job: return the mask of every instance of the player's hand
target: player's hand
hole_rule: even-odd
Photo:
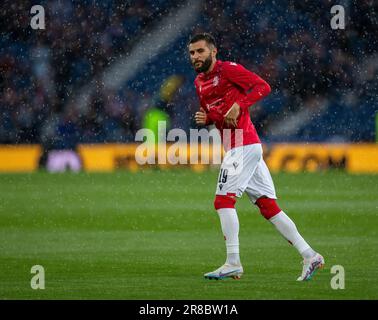
[[[195,120],[197,125],[206,125],[207,116],[206,113],[202,107],[200,110],[201,111],[196,112],[195,116]]]
[[[225,121],[226,124],[229,125],[236,127],[237,127],[237,119],[240,113],[240,106],[236,103],[234,103],[224,117]]]

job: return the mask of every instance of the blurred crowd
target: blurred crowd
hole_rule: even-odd
[[[29,26],[33,1],[12,1],[4,0],[0,14],[0,143],[41,143],[49,149],[74,148],[78,143],[117,142],[133,141],[135,133],[143,124],[143,113],[156,102],[156,92],[147,85],[142,91],[126,85],[118,90],[102,90],[101,82],[97,86],[84,113],[70,104],[72,96],[119,57],[125,54],[137,43],[141,36],[157,26],[155,22],[173,12],[181,3],[177,1],[138,0],[134,1],[76,1],[62,0],[42,1],[49,23],[45,30],[32,30]],[[316,126],[300,131],[285,139],[312,138],[316,132],[324,132],[318,139],[329,140],[335,135],[343,133],[343,138],[350,141],[370,141],[374,139],[374,129],[371,125],[368,130],[359,131],[358,121],[368,121],[377,110],[377,4],[373,1],[346,1],[346,30],[332,30],[330,26],[330,2],[325,0],[313,1],[206,1],[197,22],[190,33],[206,31],[213,33],[217,40],[221,59],[239,62],[260,75],[270,83],[273,89],[271,96],[253,109],[251,116],[262,138],[268,138],[272,126],[304,108],[312,111],[315,120],[319,116],[319,103],[345,107],[350,118],[343,120],[346,127],[351,120],[358,123],[343,129],[332,127],[333,123],[327,123],[329,116],[321,118],[328,130],[321,130]],[[192,82],[195,76],[193,72],[188,72],[176,97],[166,109],[180,127],[187,129],[194,124],[185,120],[197,107]],[[176,115],[183,106],[190,109],[181,117]],[[181,62],[189,65],[187,59],[184,53]],[[175,65],[170,72],[175,75]]]
[[[332,130],[334,123],[328,121],[329,116],[320,118],[322,122],[307,134],[300,127],[290,136],[283,135],[283,140],[333,140],[332,135],[343,134],[340,138],[348,141],[373,140],[375,135],[374,130],[374,113],[378,111],[378,42],[378,24],[377,17],[378,1],[347,1],[345,8],[345,30],[332,30],[330,23],[332,16],[330,9],[334,3],[327,0],[319,1],[279,1],[275,2],[265,1],[256,1],[252,6],[250,1],[228,2],[215,6],[208,3],[206,12],[207,20],[214,22],[218,27],[214,33],[219,42],[220,51],[225,53],[224,60],[238,61],[267,80],[273,89],[272,94],[256,106],[251,113],[252,119],[262,137],[269,137],[269,132],[292,114],[304,108],[310,109],[313,114],[312,119],[319,121],[320,105],[329,105],[328,113],[333,113],[338,104],[343,103],[344,111],[337,115],[340,119],[340,132]],[[350,123],[344,123],[350,108],[355,109],[349,121],[359,122],[364,120],[359,129],[366,126],[369,120],[368,131],[353,130]],[[312,122],[303,129],[312,127]],[[321,130],[324,135],[318,135]],[[274,138],[279,142],[279,137]]]

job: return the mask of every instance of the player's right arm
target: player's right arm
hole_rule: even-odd
[[[197,82],[195,80],[195,86],[197,95],[200,101],[200,109],[199,111],[195,113],[195,118],[194,116],[197,125],[209,125],[213,123],[214,123],[214,121],[209,113],[206,112],[202,102],[201,100],[201,96],[199,93]]]

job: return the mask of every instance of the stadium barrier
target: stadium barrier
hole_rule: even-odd
[[[264,146],[264,158],[272,172],[284,171],[289,172],[313,172],[331,169],[337,169],[352,173],[378,173],[378,144],[273,144]],[[167,144],[166,149],[162,149],[164,153],[163,157],[167,159],[166,163],[158,164],[159,153],[155,153],[152,163],[140,165],[135,158],[138,144],[96,144],[92,145],[78,145],[77,152],[80,165],[86,172],[111,172],[118,169],[124,169],[136,172],[142,168],[156,167],[163,169],[186,166],[196,171],[201,171],[218,165],[201,164],[202,154],[208,153],[210,161],[217,156],[216,150],[222,150],[214,148],[210,145],[203,145],[196,149],[186,146],[182,148],[176,148],[172,151],[173,144]],[[0,172],[31,172],[38,169],[43,149],[38,145],[1,145],[0,150]],[[59,166],[61,172],[66,168],[71,169],[73,159],[62,151]],[[184,164],[176,165],[171,163],[180,158],[186,160]],[[59,153],[53,150],[55,159],[59,161]],[[199,162],[194,164],[192,160],[198,156]]]
[[[286,144],[276,144],[266,149],[265,158],[271,171],[275,172],[282,171],[295,172],[306,171],[310,172],[336,168],[344,170],[351,173],[378,173],[378,145],[376,144]]]
[[[42,154],[42,150],[41,146],[37,145],[0,145],[0,172],[30,172],[35,171],[38,167],[40,158]]]

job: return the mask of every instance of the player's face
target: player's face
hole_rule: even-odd
[[[193,67],[197,73],[205,72],[208,71],[213,62],[215,58],[216,52],[216,48],[210,48],[206,41],[202,40],[199,41],[194,43],[189,44],[189,50],[190,60]]]

